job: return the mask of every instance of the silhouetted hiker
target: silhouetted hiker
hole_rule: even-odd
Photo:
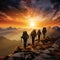
[[[33,47],[34,46],[34,42],[36,35],[36,30],[34,30],[31,32],[32,42]]]
[[[27,39],[28,41],[29,36],[27,32],[28,31],[24,31],[21,38],[23,38],[24,43],[24,47],[26,50]]]
[[[46,32],[47,32],[46,27],[43,27],[42,34],[43,32],[43,37],[45,40]]]
[[[41,34],[40,28],[37,33],[38,37],[38,42],[40,42],[40,38]]]

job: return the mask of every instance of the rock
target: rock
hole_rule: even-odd
[[[24,52],[19,52],[21,53],[16,53],[11,56],[13,57],[22,57],[24,54]]]
[[[41,52],[45,53],[49,53],[51,52],[47,49],[46,49]]]

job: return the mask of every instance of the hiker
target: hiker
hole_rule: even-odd
[[[26,50],[27,39],[28,41],[29,36],[27,32],[28,31],[24,31],[21,38],[23,39],[24,43],[24,47]]]
[[[32,44],[34,47],[34,42],[36,35],[36,30],[34,30],[31,32]]]
[[[47,32],[46,27],[43,27],[42,34],[43,32],[43,37],[45,40],[46,32]]]
[[[40,28],[37,33],[38,37],[38,42],[40,42],[41,33]]]

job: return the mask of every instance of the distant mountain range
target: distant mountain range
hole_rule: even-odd
[[[54,26],[52,29],[59,31],[60,31],[60,27],[58,26]]]
[[[16,30],[18,28],[9,27],[7,28],[0,28],[0,30]]]
[[[8,27],[8,28],[5,29],[9,30],[16,30],[16,28]]]

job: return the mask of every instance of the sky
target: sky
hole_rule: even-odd
[[[23,28],[32,28],[30,27],[34,28],[35,26],[35,28],[47,26],[52,26],[56,25],[60,26],[60,1],[58,0],[52,0],[54,1],[50,0],[0,0],[0,27],[5,28],[5,27],[9,27],[12,26],[10,27]]]

